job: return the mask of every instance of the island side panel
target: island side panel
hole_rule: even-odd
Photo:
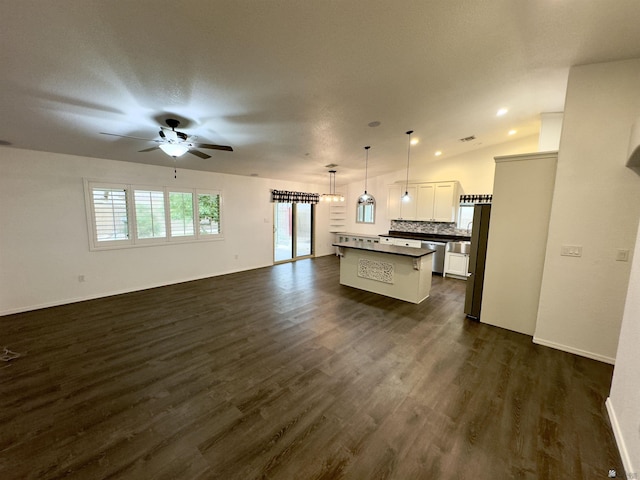
[[[417,304],[426,299],[429,295],[431,286],[432,266],[432,253],[415,259],[411,257],[349,248],[344,248],[340,261],[340,284],[364,290]],[[357,273],[362,270],[361,260],[371,265],[371,272],[364,273],[376,278],[365,278]],[[388,272],[384,271],[390,264],[392,268],[392,278],[388,279]],[[378,268],[383,270],[379,275],[375,272]],[[418,267],[418,271],[414,267],[414,260]]]

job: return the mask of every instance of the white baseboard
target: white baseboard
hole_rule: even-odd
[[[257,265],[249,267],[234,269],[188,278],[179,279],[164,283],[160,283],[126,289],[103,292],[79,297],[73,297],[54,301],[8,309],[0,311],[0,316],[4,316],[36,310],[53,307],[95,299],[118,295],[181,283],[213,277],[271,266],[271,264],[265,265]]]
[[[617,445],[626,475],[629,475],[636,472],[632,464],[617,418],[613,404],[610,397],[608,397],[605,403],[612,427]]]
[[[599,361],[613,365],[615,364],[615,358],[610,357],[598,354],[573,347],[561,344],[543,339],[539,337],[534,336],[532,342],[540,345],[547,346],[559,350],[574,354]]]

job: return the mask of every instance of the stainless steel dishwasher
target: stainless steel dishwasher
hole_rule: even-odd
[[[433,255],[433,264],[432,269],[433,273],[437,273],[442,275],[444,270],[445,254],[446,242],[430,241],[422,241],[421,247],[431,249],[436,251]]]

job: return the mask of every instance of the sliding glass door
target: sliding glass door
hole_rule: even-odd
[[[313,205],[306,203],[274,203],[274,262],[282,262],[291,261],[301,258],[310,257],[313,253]]]

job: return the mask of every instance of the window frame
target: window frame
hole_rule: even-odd
[[[196,237],[199,239],[211,239],[223,235],[224,231],[223,220],[224,217],[223,212],[223,196],[221,190],[197,189],[195,193],[195,197],[194,201],[195,205],[194,215],[196,224]],[[212,233],[202,234],[200,231],[200,216],[199,195],[214,195],[218,197],[218,233]]]
[[[197,196],[196,189],[180,188],[167,188],[166,195],[166,201],[168,206],[168,210],[167,214],[169,223],[168,226],[168,238],[172,243],[192,241],[197,239],[197,225],[196,221],[197,205]],[[171,220],[171,201],[170,197],[172,193],[187,193],[191,194],[192,206],[192,226],[193,234],[189,235],[174,235],[173,230],[173,226]]]
[[[131,222],[133,228],[130,227],[130,235],[133,239],[133,244],[147,244],[164,243],[168,237],[169,231],[167,224],[167,201],[165,187],[160,187],[148,185],[131,185],[131,190],[130,198],[131,204],[129,209],[133,218]],[[140,233],[138,227],[138,215],[136,199],[136,191],[141,192],[162,192],[162,204],[164,209],[163,213],[164,227],[164,236],[140,237]]]
[[[223,209],[223,192],[219,189],[207,189],[136,184],[114,181],[107,181],[84,178],[85,204],[90,251],[106,250],[186,243],[193,243],[224,240]],[[124,190],[125,194],[127,234],[127,238],[112,240],[98,240],[98,231],[96,223],[96,212],[94,198],[94,191],[100,189]],[[135,190],[152,191],[161,191],[163,195],[165,228],[165,236],[152,238],[138,238],[138,230],[135,197]],[[171,226],[170,193],[190,193],[192,198],[194,235],[178,236],[173,236]],[[199,227],[199,198],[200,194],[218,196],[218,233],[201,234]]]

